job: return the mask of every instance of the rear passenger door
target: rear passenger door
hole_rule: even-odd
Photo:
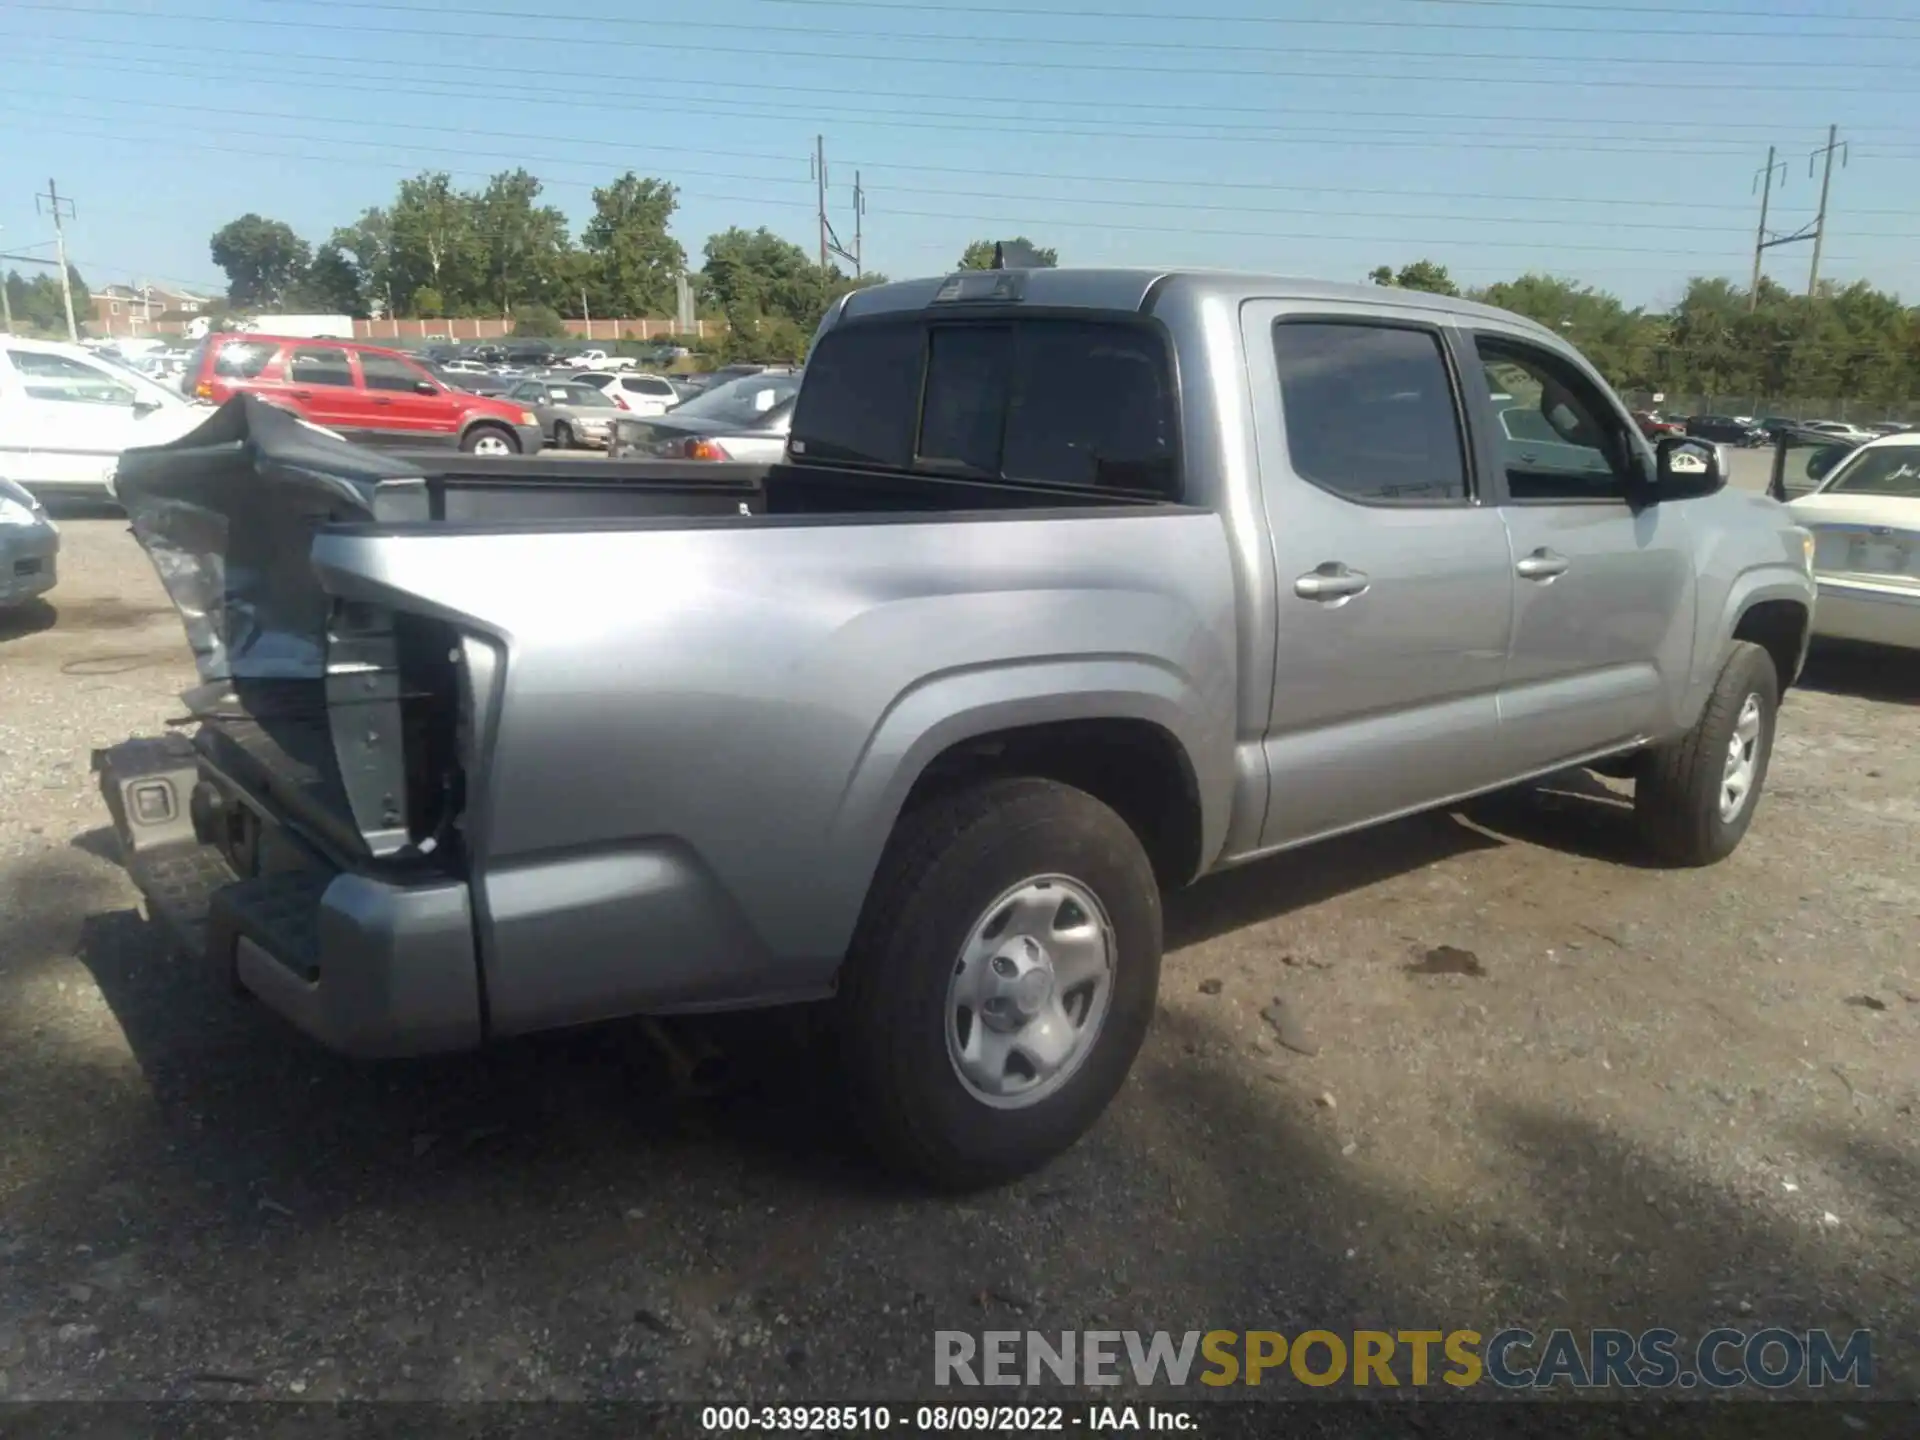
[[[1497,701],[1509,637],[1513,585],[1512,560],[1500,514],[1479,492],[1455,354],[1441,326],[1360,305],[1301,310],[1279,302],[1255,302],[1242,311],[1264,506],[1277,575],[1276,672],[1265,745],[1271,786],[1262,848],[1292,844],[1433,804],[1495,784],[1503,772]]]
[[[370,418],[358,423],[387,432],[386,441],[391,444],[456,444],[462,405],[423,370],[401,357],[374,351],[356,352]]]
[[[1517,335],[1463,331],[1461,368],[1472,373],[1475,405],[1485,412],[1497,405],[1500,423],[1482,427],[1491,447],[1485,458],[1512,543],[1515,575],[1514,628],[1501,702],[1503,731],[1517,770],[1541,770],[1669,730],[1690,667],[1694,624],[1694,567],[1685,500],[1650,503],[1651,455],[1626,413],[1572,357]]]
[[[364,431],[370,423],[364,393],[357,389],[349,354],[344,348],[324,345],[295,345],[286,347],[281,360],[282,381],[279,392],[297,412],[314,423],[359,438],[354,432]]]

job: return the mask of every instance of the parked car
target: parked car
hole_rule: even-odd
[[[1685,430],[1686,436],[1743,447],[1754,447],[1767,443],[1767,433],[1756,425],[1727,416],[1697,415],[1686,418]]]
[[[1794,520],[1812,532],[1816,545],[1814,563],[1818,592],[1812,632],[1817,636],[1920,651],[1920,434],[1895,434],[1860,445],[1829,460],[1815,489],[1788,502]]]
[[[20,606],[50,591],[57,581],[58,530],[39,499],[15,482],[0,475],[0,609]]]
[[[1667,435],[1683,435],[1687,432],[1684,422],[1664,418],[1654,411],[1633,411],[1631,416],[1643,436],[1652,441]]]
[[[409,357],[390,349],[357,343],[222,332],[203,341],[188,371],[196,395],[218,405],[239,393],[254,394],[351,439],[387,446],[453,446],[477,454],[533,453],[541,446],[539,418],[522,406],[450,386]]]
[[[1801,422],[1788,417],[1774,416],[1761,417],[1758,423],[1760,429],[1764,431],[1770,439],[1777,440],[1780,434],[1798,428]]]
[[[562,357],[549,345],[544,343],[510,344],[505,351],[504,359],[507,364],[530,368],[541,368],[559,364]]]
[[[933,1184],[974,1187],[1026,1172],[1075,1142],[1121,1088],[1157,1007],[1163,886],[1580,764],[1635,777],[1638,824],[1665,864],[1706,865],[1733,851],[1757,814],[1782,691],[1798,678],[1813,598],[1812,538],[1769,499],[1726,489],[1717,445],[1669,437],[1650,447],[1599,374],[1556,332],[1501,310],[1414,291],[1213,274],[1050,269],[976,272],[852,291],[823,318],[792,415],[791,459],[768,465],[502,465],[368,454],[243,398],[192,442],[130,456],[121,490],[195,641],[198,731],[99,754],[102,787],[136,879],[247,991],[327,1045],[367,1055],[444,1050],[595,1019],[830,999],[856,1120],[883,1157]],[[1489,369],[1583,461],[1500,439]],[[288,755],[249,707],[306,705],[319,745]],[[156,873],[200,876],[196,892],[156,883]],[[271,656],[272,695],[249,680]]]
[[[569,369],[593,371],[611,370],[617,368],[618,364],[617,358],[602,349],[590,348],[565,357],[563,362]]]
[[[579,371],[569,376],[573,381],[594,386],[604,392],[621,410],[642,416],[659,415],[680,404],[684,397],[670,382],[661,377],[639,373]]]
[[[1865,428],[1877,436],[1885,436],[1912,432],[1916,428],[1908,422],[1894,421],[1873,422]]]
[[[713,461],[777,461],[784,455],[801,377],[798,371],[766,371],[746,375],[701,393],[654,417],[617,418],[611,454],[618,456]]]
[[[191,430],[208,418],[211,411],[122,363],[72,344],[0,335],[0,475],[27,487],[37,497],[111,498],[111,481],[121,453],[130,447],[163,443]]]
[[[593,386],[562,381],[524,380],[508,391],[505,399],[535,412],[547,442],[561,449],[581,447],[603,449],[608,448],[614,416],[620,412],[612,399]]]
[[[1876,437],[1877,432],[1869,429],[1846,422],[1823,420],[1806,422],[1805,428],[1821,432],[1857,443],[1863,443]]]

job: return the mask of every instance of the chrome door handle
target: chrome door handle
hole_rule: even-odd
[[[1363,594],[1370,587],[1370,577],[1363,572],[1352,570],[1340,562],[1328,562],[1295,579],[1293,592],[1301,598],[1319,601],[1334,601]]]
[[[1565,557],[1543,546],[1519,560],[1515,567],[1517,574],[1524,578],[1535,580],[1550,580],[1566,572],[1570,567],[1570,561]]]

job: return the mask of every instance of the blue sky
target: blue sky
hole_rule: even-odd
[[[866,265],[896,276],[945,270],[970,238],[1024,234],[1059,248],[1065,263],[1235,267],[1356,280],[1376,264],[1436,258],[1471,285],[1538,269],[1582,279],[1640,304],[1668,304],[1691,273],[1747,278],[1758,202],[1751,185],[1772,143],[1784,164],[1770,229],[1789,232],[1812,216],[1819,188],[1807,160],[1835,122],[1851,149],[1835,180],[1823,275],[1870,279],[1920,302],[1920,9],[1909,0],[1622,0],[1340,0],[980,0],[756,0],[540,5],[527,0],[6,0],[0,7],[0,249],[48,253],[51,229],[32,201],[51,173],[77,203],[69,248],[90,281],[167,280],[219,287],[206,237],[246,210],[285,220],[315,244],[422,168],[446,169],[475,187],[492,171],[525,164],[579,226],[593,186],[630,167],[682,187],[675,232],[693,257],[713,230],[762,224],[813,249],[812,138],[826,137],[832,218],[850,243],[855,169],[867,190]],[[1767,273],[1803,288],[1809,246],[1770,250]]]

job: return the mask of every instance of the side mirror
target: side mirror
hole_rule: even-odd
[[[1712,494],[1724,487],[1728,477],[1726,464],[1717,444],[1686,436],[1667,436],[1656,442],[1655,497],[1660,500],[1691,498]]]
[[[439,388],[430,381],[424,380],[415,381],[413,388],[416,393],[428,396],[440,394]]]

